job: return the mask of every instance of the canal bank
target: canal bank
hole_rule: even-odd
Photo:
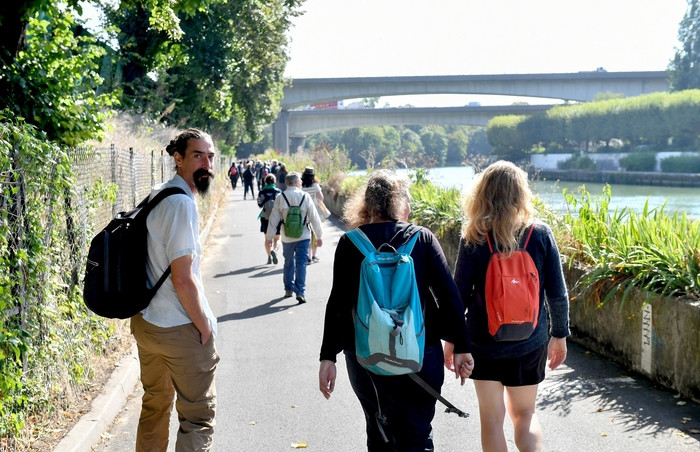
[[[529,172],[530,177],[534,179],[557,181],[610,184],[653,186],[676,187],[696,188],[700,186],[700,174],[645,172],[594,171],[584,170],[567,170],[537,169],[531,168]]]

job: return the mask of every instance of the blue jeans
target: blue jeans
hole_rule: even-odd
[[[435,414],[436,400],[406,375],[394,376],[385,376],[375,375],[361,366],[353,352],[345,351],[345,358],[348,374],[352,388],[360,402],[366,418],[367,450],[371,452],[421,452],[434,450],[431,423]],[[426,344],[424,353],[423,366],[418,375],[439,393],[444,379],[444,360],[441,343]],[[385,418],[380,431],[377,417],[380,412]],[[384,441],[381,431],[382,429],[389,442]]]
[[[309,246],[310,246],[310,239],[306,239],[289,243],[282,242],[283,248],[284,266],[283,273],[284,289],[293,291],[295,294],[304,296]]]

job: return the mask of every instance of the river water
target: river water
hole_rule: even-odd
[[[626,185],[611,185],[612,195],[610,203],[610,209],[630,207],[640,212],[648,199],[650,208],[659,207],[666,201],[665,212],[671,213],[677,210],[687,212],[688,216],[695,219],[700,219],[700,188],[690,188]],[[566,204],[562,193],[565,188],[577,194],[578,187],[584,185],[593,198],[600,197],[604,184],[569,182],[533,181],[531,187],[534,193],[555,211],[562,211],[566,209]],[[469,167],[445,167],[429,169],[428,178],[437,185],[444,187],[455,187],[461,190],[468,184],[473,176],[473,169]]]

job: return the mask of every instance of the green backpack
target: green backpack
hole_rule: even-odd
[[[300,203],[298,206],[292,206],[284,193],[281,193],[288,206],[288,211],[284,222],[284,230],[285,236],[292,238],[298,238],[302,236],[306,223],[306,219],[302,214],[301,208],[306,198],[306,194],[304,194]]]

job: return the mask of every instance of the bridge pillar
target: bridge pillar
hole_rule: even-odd
[[[281,110],[272,127],[273,137],[273,145],[275,150],[277,150],[283,154],[287,154],[289,151],[289,140],[288,129],[290,112],[286,110]]]
[[[303,148],[305,143],[306,137],[302,136],[298,137],[291,137],[289,138],[290,146],[290,152],[295,153],[299,152]]]

